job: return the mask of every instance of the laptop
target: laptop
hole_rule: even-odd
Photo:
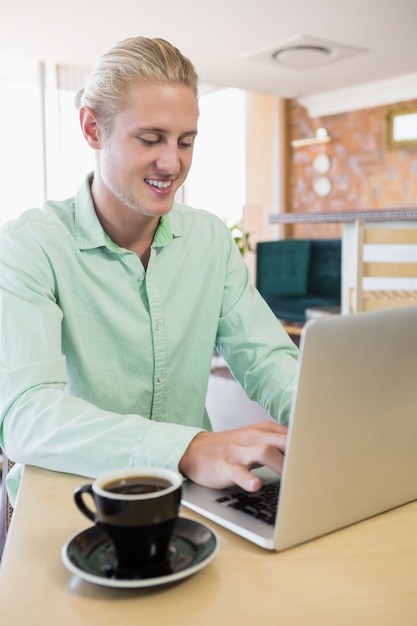
[[[301,337],[295,396],[293,401],[287,446],[282,475],[278,476],[266,468],[255,470],[263,479],[267,489],[278,492],[277,496],[266,494],[266,504],[276,501],[276,510],[268,520],[262,519],[256,503],[240,489],[215,490],[202,487],[190,481],[184,482],[183,504],[202,515],[266,549],[281,551],[306,542],[417,499],[417,306],[398,309],[326,317],[307,322]]]

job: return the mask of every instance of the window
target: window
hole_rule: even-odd
[[[39,205],[44,200],[44,182],[41,95],[39,84],[39,71],[37,62],[25,59],[13,59],[0,55],[0,99],[1,103],[0,132],[1,139],[0,166],[2,183],[1,196],[0,225],[21,213],[24,209]]]
[[[45,100],[46,122],[45,126],[46,140],[46,194],[48,198],[61,199],[74,195],[87,173],[94,169],[94,155],[84,139],[79,123],[78,113],[74,102],[76,93],[85,83],[88,69],[52,65],[45,68]]]
[[[184,202],[194,207],[205,209],[217,215],[231,226],[241,220],[243,207],[245,203],[245,125],[246,108],[244,91],[235,89],[225,89],[201,96],[199,102],[200,116],[192,166],[187,180],[184,186]]]
[[[2,174],[2,200],[0,214],[0,225],[20,215],[24,210],[41,206],[46,198],[61,199],[75,193],[85,174],[93,168],[93,157],[82,136],[74,103],[75,94],[79,86],[83,84],[86,71],[53,66],[47,67],[31,59],[23,59],[0,55],[0,93],[1,105],[0,128],[2,149],[0,155],[0,166]]]

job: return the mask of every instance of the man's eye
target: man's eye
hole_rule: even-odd
[[[143,144],[148,145],[146,146],[151,146],[156,145],[159,141],[159,139],[152,139],[140,138]]]

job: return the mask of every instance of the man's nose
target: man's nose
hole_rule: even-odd
[[[165,145],[162,150],[157,160],[157,166],[159,170],[163,172],[171,175],[179,173],[180,165],[179,150],[177,146]]]

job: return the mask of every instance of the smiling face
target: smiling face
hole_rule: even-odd
[[[99,210],[123,212],[127,208],[142,216],[159,217],[170,211],[177,191],[184,182],[191,166],[194,142],[197,133],[198,105],[196,97],[191,88],[183,85],[164,85],[140,84],[130,88],[125,104],[113,119],[110,132],[104,133],[96,119],[94,123],[97,140],[97,167],[94,175],[93,190],[94,200]]]

